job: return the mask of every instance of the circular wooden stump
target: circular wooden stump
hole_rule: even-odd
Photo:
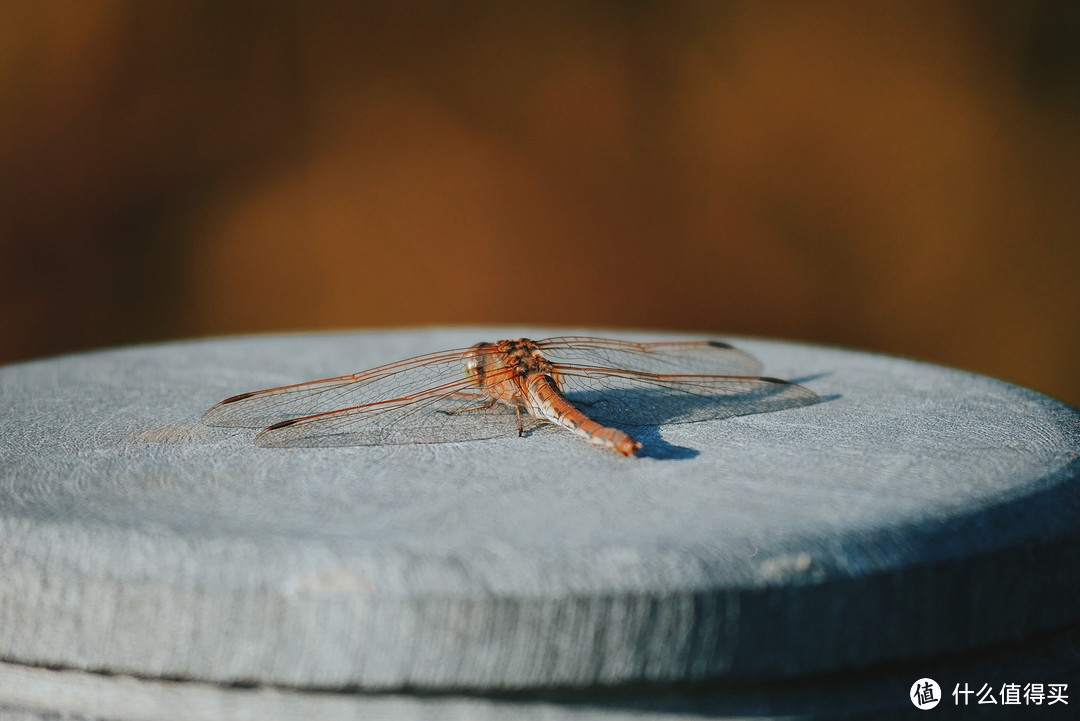
[[[0,709],[84,714],[115,719],[294,718],[617,718],[646,711],[674,718],[908,712],[910,683],[936,673],[947,695],[955,682],[1057,682],[1080,672],[1080,413],[1043,395],[980,376],[911,361],[844,350],[747,339],[734,342],[762,359],[767,374],[799,381],[823,397],[818,405],[724,420],[644,429],[642,455],[624,459],[555,428],[472,443],[376,447],[269,449],[253,446],[254,431],[205,427],[200,415],[218,400],[245,391],[353,372],[411,355],[505,337],[562,335],[566,332],[483,328],[228,338],[127,348],[6,366],[0,377]],[[618,334],[647,341],[672,336]]]

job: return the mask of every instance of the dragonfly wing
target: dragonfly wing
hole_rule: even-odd
[[[755,376],[761,373],[761,363],[751,355],[726,343],[718,341],[697,341],[641,343],[589,337],[556,337],[537,342],[545,358],[554,363],[603,369],[615,369],[657,374],[746,375]]]
[[[410,398],[379,402],[286,421],[269,427],[256,437],[256,444],[265,447],[315,447],[455,442],[477,440],[502,436],[517,432],[518,426],[513,408],[499,404],[487,406],[483,395],[463,382],[459,387]],[[522,420],[528,420],[531,428],[536,422],[523,413]]]
[[[615,425],[652,425],[693,422],[788,409],[818,402],[818,396],[807,388],[776,378],[711,375],[658,374],[586,367],[556,366],[555,376],[568,400],[594,420]]]
[[[204,424],[215,426],[264,428],[283,421],[415,395],[423,391],[431,391],[466,380],[465,365],[466,357],[475,350],[466,348],[425,355],[389,364],[359,373],[241,394],[224,400],[207,411],[202,418]]]

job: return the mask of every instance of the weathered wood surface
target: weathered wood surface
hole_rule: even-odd
[[[558,429],[463,444],[283,450],[254,447],[252,431],[203,427],[199,416],[215,401],[238,392],[350,372],[423,352],[523,334],[503,328],[231,338],[129,348],[52,359],[0,368],[0,658],[21,664],[134,673],[143,676],[312,688],[500,690],[616,684],[795,677],[1008,643],[1080,621],[1080,417],[1076,410],[1030,391],[979,376],[904,360],[836,349],[752,340],[735,341],[763,360],[767,374],[801,381],[825,399],[819,405],[766,414],[646,430],[644,457],[626,459],[593,447]]]
[[[1007,683],[1070,683],[1070,704],[1075,703],[1075,686],[1080,675],[1080,627],[1070,631],[979,654],[887,665],[875,673],[837,674],[782,683],[649,687],[524,692],[511,695],[330,692],[267,686],[239,687],[192,681],[178,682],[0,663],[0,721],[295,721],[302,718],[323,721],[702,721],[706,719],[734,721],[832,721],[839,718],[878,721],[915,718],[918,713],[907,696],[913,680],[930,676],[940,683],[944,697],[935,717],[985,719],[988,711],[973,700],[963,715],[950,694],[956,683],[977,687],[986,684],[998,691]],[[993,719],[1026,721],[1046,715],[1046,707],[997,705],[991,709]],[[1069,717],[1069,707],[1057,703],[1051,711],[1059,718]]]

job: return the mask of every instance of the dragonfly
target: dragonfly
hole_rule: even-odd
[[[635,342],[582,336],[564,336],[535,341],[525,338],[490,342],[417,356],[357,373],[234,395],[213,406],[202,416],[205,425],[264,429],[254,438],[257,445],[267,447],[317,447],[476,441],[516,433],[520,436],[544,423],[561,426],[594,445],[631,457],[643,447],[626,428],[704,421],[810,405],[820,400],[814,392],[793,382],[759,375],[762,364],[750,354],[722,341]]]

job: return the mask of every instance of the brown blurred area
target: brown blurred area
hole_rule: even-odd
[[[696,330],[836,343],[921,358],[986,373],[1080,404],[1080,237],[1080,5],[1072,2],[776,3],[753,2],[387,3],[377,9],[355,2],[0,2],[0,362],[138,341],[262,331],[466,323],[539,324]]]

